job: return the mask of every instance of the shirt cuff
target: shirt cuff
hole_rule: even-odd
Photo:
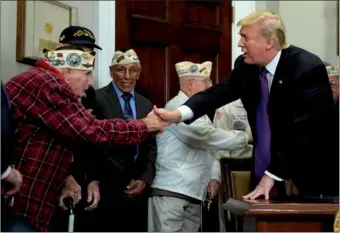
[[[285,181],[283,179],[278,177],[267,171],[265,171],[265,175],[266,175],[277,181]]]
[[[180,120],[181,122],[192,119],[194,116],[193,112],[192,111],[188,106],[184,105],[181,106],[177,108],[180,111],[181,115],[181,120]]]
[[[6,170],[6,171],[1,174],[1,179],[4,179],[8,177],[11,172],[11,167],[9,166]]]
[[[221,184],[221,171],[220,164],[219,160],[214,160],[212,165],[211,178],[212,179],[218,180]]]

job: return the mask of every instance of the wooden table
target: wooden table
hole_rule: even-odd
[[[311,203],[305,202],[283,201],[259,200],[242,200],[230,199],[222,206],[227,210],[234,214],[257,218],[256,219],[256,228],[258,232],[275,232],[279,231],[284,232],[310,232],[333,231],[333,225],[336,213],[339,209],[339,203]]]

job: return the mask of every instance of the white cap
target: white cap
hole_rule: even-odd
[[[124,53],[121,51],[116,51],[113,56],[111,65],[125,64],[136,63],[140,63],[139,59],[136,53],[132,48]]]
[[[176,70],[179,78],[189,76],[209,77],[210,77],[211,72],[212,68],[212,62],[208,61],[203,62],[202,64],[190,62],[188,61],[184,61],[175,64]]]

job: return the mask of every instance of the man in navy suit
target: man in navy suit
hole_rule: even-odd
[[[284,27],[281,18],[273,12],[253,12],[238,22],[241,37],[238,45],[244,54],[235,60],[235,66],[228,78],[222,82],[192,97],[178,109],[171,111],[155,108],[156,113],[169,123],[184,121],[190,123],[212,110],[218,108],[239,98],[241,99],[247,112],[254,139],[254,149],[252,177],[253,191],[243,198],[255,199],[263,194],[267,200],[275,181],[281,182],[290,178],[296,186],[301,196],[308,196],[319,197],[339,195],[339,156],[337,152],[337,143],[332,131],[337,129],[327,126],[327,122],[334,117],[332,93],[326,69],[319,57],[303,49],[287,44]]]

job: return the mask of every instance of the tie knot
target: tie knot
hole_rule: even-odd
[[[128,100],[129,102],[132,96],[132,94],[128,92],[126,92],[122,94],[122,98],[126,101],[128,102]]]
[[[261,69],[261,73],[260,75],[261,79],[264,79],[262,78],[267,79],[267,74],[270,72],[265,68],[264,67]]]

